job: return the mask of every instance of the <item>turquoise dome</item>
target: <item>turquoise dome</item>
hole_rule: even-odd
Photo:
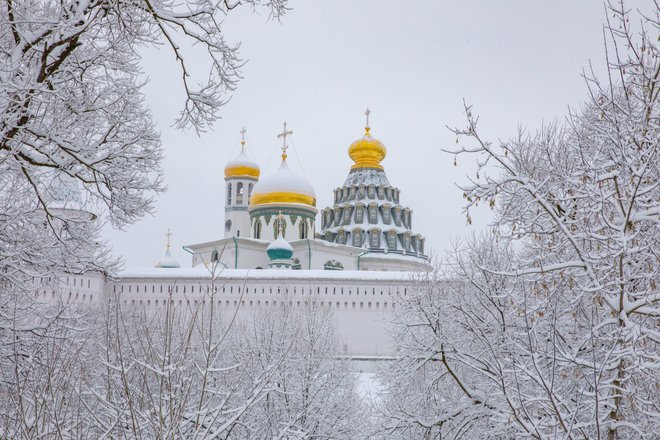
[[[288,260],[292,258],[293,253],[293,249],[287,241],[282,238],[281,234],[278,234],[278,238],[269,245],[267,249],[267,253],[270,260]]]

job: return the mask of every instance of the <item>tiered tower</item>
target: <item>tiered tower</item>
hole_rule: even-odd
[[[294,132],[288,130],[285,121],[283,132],[277,136],[282,139],[282,162],[276,171],[266,176],[255,185],[250,203],[249,212],[252,230],[251,237],[271,241],[276,239],[280,233],[288,241],[314,237],[315,218],[317,213],[316,207],[316,196],[314,190],[308,181],[290,168],[287,162],[287,153],[288,145],[285,139]],[[275,218],[281,213],[282,221],[275,222]]]
[[[334,205],[323,210],[321,214],[321,231],[319,238],[336,243],[365,248],[365,253],[376,254],[394,253],[426,259],[424,252],[424,238],[419,234],[415,234],[412,229],[412,210],[399,204],[400,190],[389,183],[381,162],[385,158],[387,151],[383,143],[371,136],[369,122],[370,110],[364,112],[367,119],[364,136],[352,143],[349,148],[349,155],[354,162],[343,186],[334,190]]]
[[[250,217],[248,211],[252,193],[255,186],[259,179],[260,171],[258,164],[249,157],[246,151],[246,146],[245,135],[246,131],[243,127],[241,131],[241,146],[239,154],[226,165],[224,170],[226,186],[225,193],[225,214],[224,237],[250,237]]]

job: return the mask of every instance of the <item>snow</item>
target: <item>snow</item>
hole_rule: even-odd
[[[253,189],[253,195],[260,194],[264,194],[276,192],[290,192],[307,195],[315,198],[316,194],[310,183],[302,176],[290,168],[284,159],[278,169],[274,172],[267,175],[256,184]]]
[[[273,279],[284,280],[311,280],[374,281],[408,281],[414,274],[410,272],[380,271],[366,271],[344,270],[338,271],[316,270],[296,270],[288,271],[265,269],[225,269],[219,273],[219,278],[227,280],[238,279],[265,280]],[[206,279],[212,275],[204,266],[192,268],[133,268],[124,270],[117,275],[118,280],[136,278],[179,279]]]
[[[246,152],[244,146],[242,146],[240,152],[236,157],[226,164],[225,170],[229,168],[236,167],[246,167],[253,168],[258,170],[260,169],[258,163],[249,157]]]

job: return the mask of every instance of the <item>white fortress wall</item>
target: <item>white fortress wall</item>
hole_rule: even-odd
[[[109,283],[106,287],[108,294],[117,295],[121,303],[131,307],[142,307],[149,311],[165,307],[170,299],[170,290],[174,305],[194,310],[198,307],[206,308],[212,300],[225,318],[237,312],[239,319],[250,319],[254,309],[271,307],[285,300],[294,306],[303,306],[308,302],[313,302],[332,311],[335,318],[340,345],[348,355],[364,358],[393,355],[393,350],[388,331],[389,321],[397,294],[406,295],[410,284],[407,273],[396,272],[318,271],[240,270],[224,270],[214,282],[209,273],[203,269],[146,269],[142,271],[125,272],[115,281]]]

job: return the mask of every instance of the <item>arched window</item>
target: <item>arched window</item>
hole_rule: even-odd
[[[373,248],[379,248],[380,244],[380,231],[376,229],[374,229],[370,231],[370,246]]]
[[[273,225],[274,235],[274,239],[276,239],[281,229],[282,238],[286,238],[286,223],[283,217],[280,222],[277,218],[274,222]]]
[[[229,183],[227,185],[227,205],[231,205],[232,201],[232,185],[233,184]]]
[[[390,230],[388,233],[387,238],[388,244],[388,248],[394,250],[397,248],[397,234],[395,230]]]
[[[236,203],[240,205],[241,204],[243,204],[243,190],[244,190],[242,182],[238,182],[237,185]]]
[[[360,204],[357,204],[355,208],[355,222],[358,223],[362,223],[363,221],[364,209],[364,205]]]
[[[306,220],[302,219],[299,223],[299,235],[300,239],[304,239],[308,238],[308,226]]]
[[[261,220],[259,219],[257,219],[254,226],[254,238],[259,239],[261,238],[262,228]]]
[[[378,208],[376,203],[371,203],[373,204],[370,204],[368,209],[369,211],[369,223],[373,224],[377,223],[377,214]]]
[[[352,231],[352,242],[353,246],[358,247],[362,246],[362,232],[360,229],[356,229]]]
[[[251,182],[248,187],[248,197],[247,204],[249,205],[251,197],[252,189],[253,189],[253,185]]]

